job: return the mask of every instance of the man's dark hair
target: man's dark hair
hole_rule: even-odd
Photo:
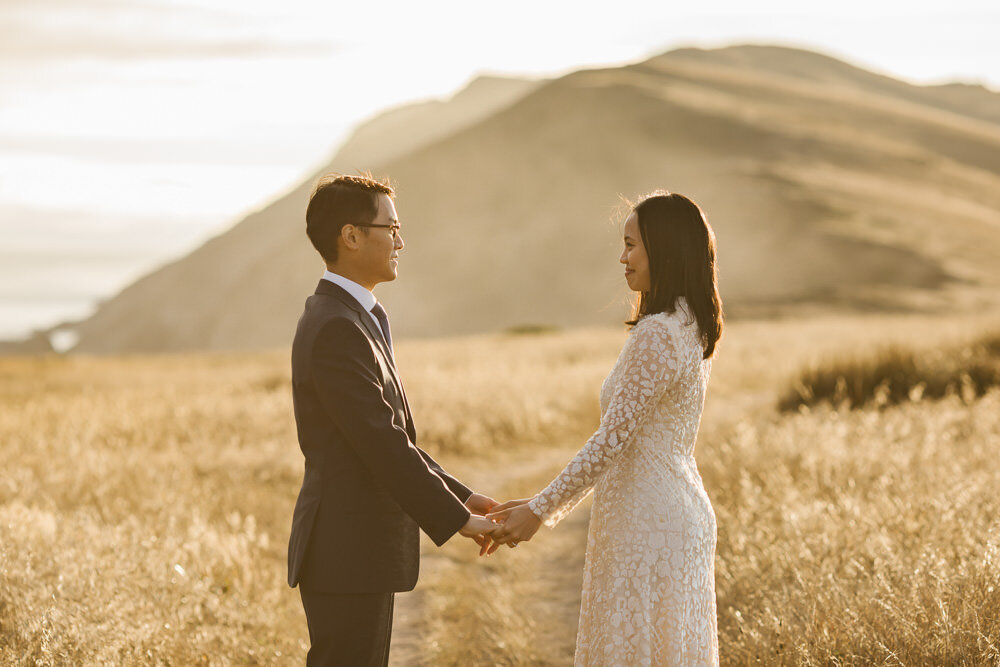
[[[367,173],[357,176],[330,174],[322,177],[314,188],[306,211],[307,235],[315,248],[327,263],[336,262],[338,253],[337,240],[344,226],[350,224],[371,224],[378,212],[378,198],[381,193],[393,198],[396,192],[388,183],[377,180]]]

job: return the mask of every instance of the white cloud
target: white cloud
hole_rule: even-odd
[[[82,59],[133,61],[137,60],[239,58],[288,55],[321,54],[336,50],[329,40],[303,40],[298,35],[275,33],[273,24],[245,12],[188,6],[107,0],[84,0],[69,2],[62,0],[9,0],[0,6],[0,62],[21,66],[34,62],[70,61]]]

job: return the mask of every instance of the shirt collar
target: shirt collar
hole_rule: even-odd
[[[349,293],[365,310],[370,312],[377,302],[377,300],[373,293],[359,284],[331,271],[326,270],[322,278],[341,287]]]

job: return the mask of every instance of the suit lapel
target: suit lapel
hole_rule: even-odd
[[[365,312],[362,307],[357,309],[359,319],[368,332],[370,337],[375,341],[381,352],[388,366],[393,367],[393,358],[377,325],[369,314]]]
[[[373,339],[381,352],[385,361],[394,384],[401,398],[408,420],[412,423],[412,418],[402,385],[395,366],[393,357],[378,327],[372,317],[354,297],[341,287],[327,280],[321,280],[315,293],[326,294],[338,297],[358,314],[359,320],[368,332],[369,337]]]
[[[348,295],[357,307],[359,318],[382,352],[394,384],[401,398],[408,423],[411,439],[415,440],[415,434],[412,430],[413,420],[403,386],[394,362],[394,358],[385,341],[377,325],[369,314],[353,298]]]

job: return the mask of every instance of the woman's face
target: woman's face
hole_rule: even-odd
[[[619,260],[625,267],[625,277],[630,289],[637,292],[649,292],[651,284],[648,257],[640,233],[637,213],[633,211],[626,221],[624,227],[624,250]]]

